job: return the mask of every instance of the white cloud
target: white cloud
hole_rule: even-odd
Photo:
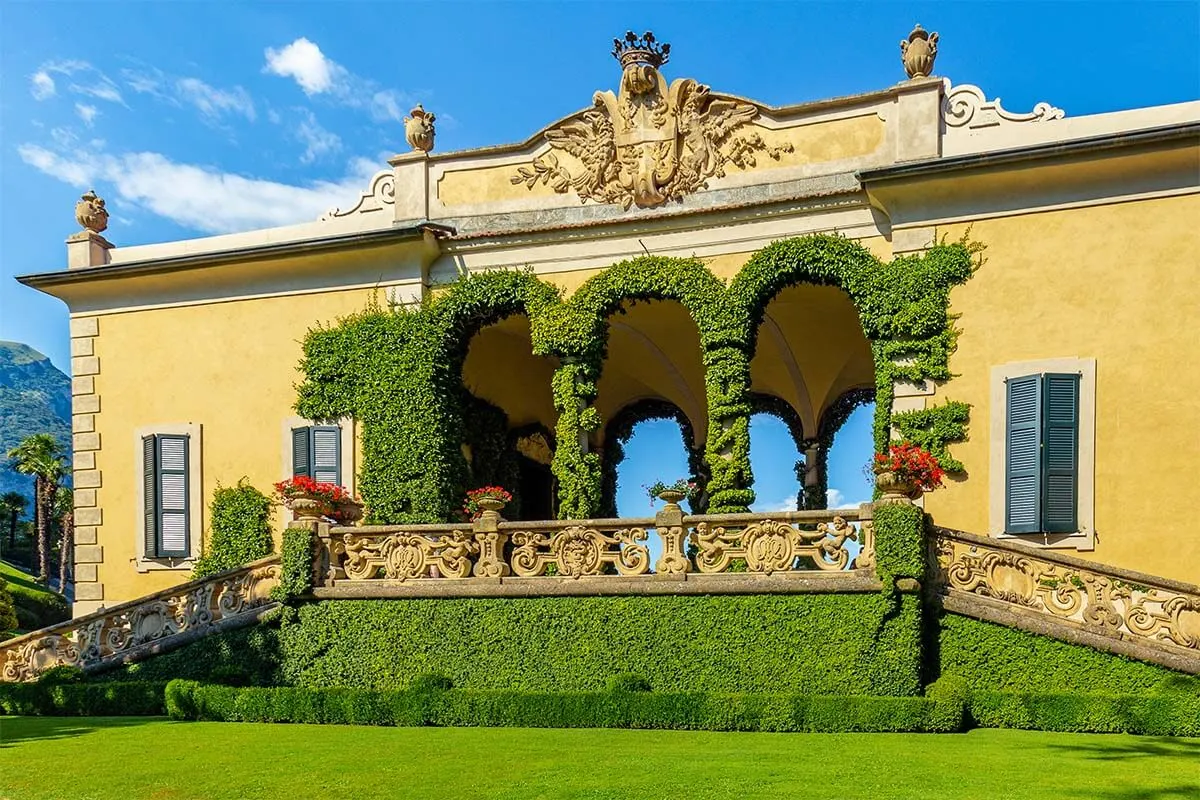
[[[43,69],[31,76],[30,81],[31,85],[30,90],[32,95],[35,99],[40,101],[48,98],[56,94],[56,84],[52,77]]]
[[[206,233],[224,233],[285,225],[314,220],[328,209],[354,198],[378,166],[366,159],[351,160],[346,177],[336,181],[316,181],[300,186],[222,172],[209,167],[174,162],[162,154],[150,152],[114,154],[73,150],[67,155],[31,143],[18,146],[18,153],[25,162],[47,174],[79,188],[110,183],[117,198],[185,226]]]
[[[76,102],[75,109],[77,114],[87,127],[92,127],[95,117],[100,113],[95,106]]]
[[[76,79],[67,86],[70,92],[120,104],[124,102],[117,85],[101,71],[88,62],[80,60],[64,60],[44,63],[38,74],[44,73],[48,78],[50,73],[59,74]]]
[[[299,124],[295,127],[294,132],[301,142],[306,145],[306,151],[301,157],[302,163],[311,163],[319,157],[335,152],[341,148],[341,139],[335,134],[327,130],[320,125],[311,111],[302,110],[303,118]]]
[[[242,86],[236,86],[231,90],[219,90],[198,78],[180,78],[175,84],[176,92],[181,99],[197,108],[202,115],[212,120],[216,120],[226,113],[239,114],[254,122],[256,116],[254,104],[248,92]]]
[[[377,121],[401,121],[405,114],[404,107],[412,103],[412,98],[399,90],[381,88],[376,82],[357,75],[326,56],[314,42],[302,37],[281,49],[265,48],[266,64],[263,71],[279,76],[293,78],[308,97],[322,95],[343,106],[365,110]]]
[[[792,495],[777,502],[769,502],[759,501],[752,505],[751,510],[758,513],[767,513],[783,511],[793,511],[797,510],[797,504],[798,500],[797,495]]]
[[[265,54],[267,62],[265,70],[280,77],[293,77],[307,95],[312,95],[332,91],[338,83],[345,81],[349,74],[347,70],[325,56],[317,45],[306,38],[301,37],[281,49],[267,48]]]
[[[848,501],[842,491],[836,488],[829,488],[827,491],[827,508],[832,509],[842,509],[857,508],[863,501]]]
[[[128,86],[135,92],[141,94],[150,94],[157,97],[163,98],[167,97],[162,91],[162,87],[166,80],[166,76],[158,68],[149,67],[149,72],[130,69],[122,69],[121,74]]]

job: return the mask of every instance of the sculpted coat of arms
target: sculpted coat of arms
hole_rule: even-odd
[[[659,44],[651,31],[640,38],[628,31],[624,40],[614,39],[613,56],[623,65],[619,93],[596,92],[593,108],[544,133],[553,150],[519,169],[511,181],[532,188],[540,182],[562,194],[573,189],[583,201],[652,208],[706,187],[709,178],[722,177],[729,162],[743,168],[755,166],[757,152],[777,159],[792,146],[768,147],[756,131],[738,133],[759,111],[756,105],[710,95],[709,87],[690,79],[676,79],[669,87],[659,68],[669,60],[670,44]],[[581,167],[562,166],[554,150],[560,150],[579,160]]]

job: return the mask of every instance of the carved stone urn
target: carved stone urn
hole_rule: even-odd
[[[433,149],[435,136],[435,115],[424,110],[422,104],[417,104],[410,112],[410,117],[405,117],[404,122],[406,139],[412,148],[417,151],[428,152]]]
[[[81,199],[76,203],[75,212],[76,220],[84,230],[99,234],[106,229],[109,215],[105,207],[105,201],[96,195],[95,190],[90,190],[79,198]]]
[[[361,520],[364,515],[362,503],[352,500],[348,500],[339,503],[336,509],[338,517],[344,525],[350,525]]]
[[[909,35],[907,40],[902,40],[900,44],[903,65],[907,74],[910,79],[922,78],[931,76],[937,53],[938,33],[928,33],[918,23]]]
[[[903,479],[894,472],[887,470],[875,472],[875,485],[879,490],[882,496],[875,503],[884,505],[895,504],[910,504],[915,499],[921,496],[922,490],[913,482]]]
[[[484,497],[476,500],[479,507],[485,512],[498,513],[506,506],[506,502],[502,499],[489,497]]]
[[[316,520],[321,518],[325,509],[325,505],[320,501],[312,498],[304,497],[296,497],[291,500],[291,509],[297,521],[304,520]]]
[[[685,493],[677,490],[668,489],[660,491],[657,496],[668,504],[677,505],[686,497]]]

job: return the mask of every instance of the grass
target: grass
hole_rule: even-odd
[[[25,631],[47,626],[71,618],[65,597],[36,582],[30,575],[6,562],[0,560],[0,576],[7,581],[9,591],[13,598],[19,621],[19,630]]]
[[[663,798],[761,800],[765,798],[851,798],[989,800],[1086,797],[1096,800],[1170,800],[1200,797],[1200,740],[979,729],[966,734],[775,734],[613,730],[404,728],[175,722],[152,718],[0,718],[0,798],[28,800],[115,798],[159,800],[285,798],[394,798],[644,800]]]

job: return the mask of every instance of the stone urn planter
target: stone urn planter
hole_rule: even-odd
[[[671,489],[659,491],[658,498],[671,505],[678,505],[686,496],[684,492]]]
[[[291,500],[290,506],[296,521],[307,520],[319,520],[323,515],[326,509],[326,505],[321,501],[312,498],[304,497],[296,497]]]
[[[476,502],[481,509],[485,512],[499,513],[506,505],[506,501],[499,498],[490,497],[477,498]]]
[[[338,517],[343,525],[351,525],[363,519],[364,514],[364,507],[362,503],[355,501],[345,501],[338,504],[336,509]]]
[[[908,504],[922,495],[922,490],[914,483],[902,478],[896,473],[889,470],[875,471],[875,485],[879,490],[882,496],[875,503],[880,504]]]

